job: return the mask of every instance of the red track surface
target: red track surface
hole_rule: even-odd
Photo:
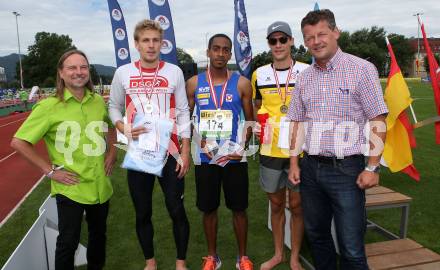
[[[0,224],[4,219],[16,206],[42,176],[42,172],[37,168],[32,165],[14,150],[10,146],[10,141],[17,130],[29,114],[30,113],[22,113],[14,115],[0,118]],[[38,152],[48,159],[44,144],[41,140],[36,146]]]

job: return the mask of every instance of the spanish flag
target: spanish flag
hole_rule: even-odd
[[[436,60],[434,56],[426,36],[425,28],[424,24],[418,15],[419,24],[420,24],[424,42],[425,49],[427,56],[428,60],[430,77],[433,90],[434,94],[434,99],[438,115],[440,115],[440,70],[439,65]],[[436,143],[440,145],[440,122],[437,121],[435,124],[435,131]]]
[[[417,181],[420,181],[420,176],[413,164],[412,153],[411,148],[416,146],[416,142],[413,133],[413,129],[405,111],[412,102],[409,90],[398,65],[395,56],[388,38],[386,38],[387,45],[391,59],[390,71],[384,97],[389,110],[386,120],[387,128],[387,135],[383,153],[383,157],[389,168],[392,172],[402,171]]]

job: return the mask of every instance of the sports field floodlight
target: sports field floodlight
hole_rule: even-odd
[[[17,41],[18,39],[18,55],[19,59],[20,73],[20,84],[22,90],[23,88],[23,74],[21,58],[20,43],[19,33],[18,22],[18,16],[21,16],[21,14],[15,11],[12,12],[15,17],[16,21]]]

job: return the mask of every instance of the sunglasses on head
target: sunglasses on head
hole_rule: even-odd
[[[278,41],[282,44],[286,44],[288,40],[288,37],[287,36],[283,36],[279,38],[268,38],[268,43],[273,46],[274,45],[276,45]]]

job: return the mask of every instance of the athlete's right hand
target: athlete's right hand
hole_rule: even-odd
[[[291,163],[288,174],[288,177],[289,181],[294,185],[296,185],[300,183],[300,169],[298,165],[293,165],[293,167]]]
[[[200,147],[204,154],[205,153],[209,159],[211,159],[215,156],[209,151],[209,149],[207,145],[206,139],[201,139],[200,143],[201,143]]]
[[[130,138],[135,140],[139,138],[139,135],[143,134],[148,132],[147,128],[146,128],[142,126],[134,128],[133,129],[130,125],[128,132],[128,136],[126,133],[127,138]]]
[[[53,174],[51,175],[50,179],[54,180],[60,183],[67,185],[74,185],[79,183],[79,181],[78,176],[74,173],[68,171],[62,170],[55,170]]]
[[[127,137],[128,140],[137,140],[140,134],[148,132],[148,131],[145,127],[141,126],[141,127],[132,128],[131,124],[125,124],[120,121],[119,120],[116,124],[116,128]]]

